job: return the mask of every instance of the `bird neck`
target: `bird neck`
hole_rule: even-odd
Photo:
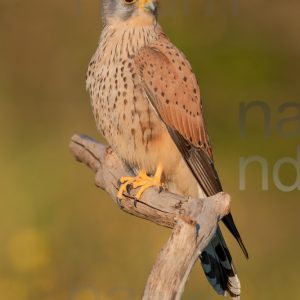
[[[128,24],[124,24],[124,23],[114,23],[110,25],[106,25],[103,30],[101,34],[98,50],[102,52],[101,55],[111,59],[113,55],[114,61],[122,57],[122,53],[126,53],[126,55],[130,56],[134,56],[141,48],[150,44],[157,39],[162,32],[161,27],[157,24],[146,24],[138,26],[133,26],[132,23]]]
[[[154,26],[158,23],[157,22],[156,16],[148,13],[144,13],[140,12],[141,13],[132,16],[126,20],[123,20],[117,17],[113,17],[113,16],[106,19],[105,25],[120,27],[133,27],[135,28],[149,26]]]

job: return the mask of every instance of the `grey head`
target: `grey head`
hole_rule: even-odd
[[[157,15],[157,0],[102,0],[102,15],[103,23],[106,24],[112,19],[122,21],[127,21],[130,17],[144,14],[145,15],[152,15],[155,19]]]

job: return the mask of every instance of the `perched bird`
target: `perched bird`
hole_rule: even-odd
[[[137,200],[148,187],[165,185],[169,191],[182,195],[201,197],[211,196],[223,190],[214,166],[212,152],[204,122],[199,87],[190,64],[182,52],[173,45],[157,22],[157,0],[102,0],[103,28],[98,47],[90,62],[87,75],[87,88],[90,94],[93,111],[98,129],[114,150],[136,173],[136,177],[124,177],[120,179],[121,185],[118,195],[121,199],[123,193],[129,185],[134,188],[138,188]],[[200,257],[206,277],[218,294],[229,295],[234,299],[240,299],[240,284],[229,251],[218,226],[215,236]],[[246,256],[248,255],[230,213],[222,220],[240,244]]]

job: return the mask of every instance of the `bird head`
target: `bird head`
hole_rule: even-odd
[[[157,12],[158,0],[102,0],[103,21],[106,24],[113,20],[116,21],[126,21],[130,19],[135,17],[142,18],[146,18],[156,20]]]

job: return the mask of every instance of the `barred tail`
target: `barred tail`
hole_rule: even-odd
[[[226,296],[227,295],[231,296],[232,299],[236,300],[240,299],[241,286],[233,264],[231,256],[221,232],[220,228],[218,226],[215,236],[210,243],[205,249],[199,258],[200,258],[202,265],[203,269],[208,280],[218,294]]]

